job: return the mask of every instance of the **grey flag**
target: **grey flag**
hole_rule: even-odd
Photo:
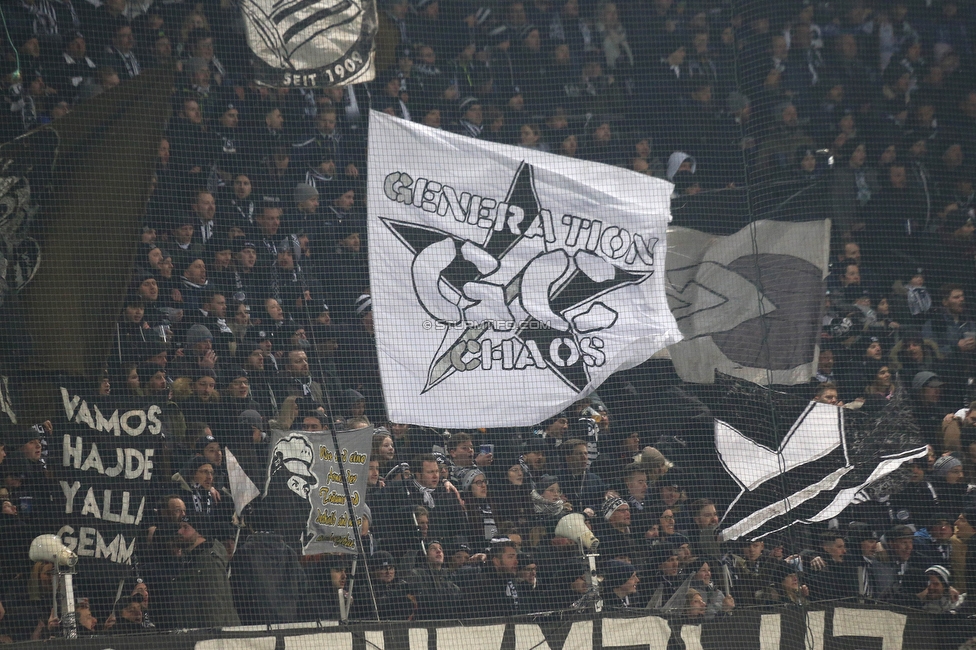
[[[829,254],[829,220],[800,223],[757,221],[731,236],[721,237],[679,227],[669,228],[666,264],[668,302],[685,340],[668,347],[668,352],[683,381],[713,384],[716,371],[761,384],[796,384],[806,382],[815,372]]]

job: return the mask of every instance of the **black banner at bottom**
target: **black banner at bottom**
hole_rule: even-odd
[[[662,650],[932,650],[953,649],[976,635],[976,620],[961,616],[928,614],[916,611],[840,605],[821,609],[769,608],[738,611],[730,616],[703,623],[620,611],[599,616],[494,618],[463,621],[398,622],[340,625],[333,621],[282,626],[251,626],[213,630],[194,630],[146,635],[113,635],[17,645],[55,650],[147,650],[311,650],[321,648],[357,650],[529,650],[587,650],[594,648]]]

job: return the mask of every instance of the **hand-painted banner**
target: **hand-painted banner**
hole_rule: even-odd
[[[475,647],[484,649],[549,648],[553,649],[642,648],[653,650],[794,650],[801,647],[828,650],[849,650],[860,648],[955,650],[976,634],[976,626],[970,618],[923,613],[919,610],[874,608],[852,604],[829,607],[791,607],[747,609],[706,623],[687,618],[653,616],[641,611],[620,611],[598,616],[579,614],[567,618],[557,617],[487,618],[474,621],[445,621],[365,623],[322,628],[320,623],[290,625],[285,629],[255,631],[254,625],[243,629],[203,630],[151,637],[153,647],[159,650],[220,650],[230,647],[300,650],[322,647],[340,647],[358,650],[381,647],[391,650],[427,650],[431,648]],[[49,650],[102,650],[105,640],[96,637],[28,643],[21,647]],[[121,650],[145,650],[147,635],[112,635],[112,647]]]
[[[160,406],[153,404],[120,408],[108,398],[87,398],[61,387],[62,410],[55,421],[48,462],[60,488],[56,492],[56,513],[51,513],[60,526],[54,531],[69,548],[77,553],[83,565],[90,559],[105,560],[119,564],[132,564],[136,541],[144,525],[143,520],[153,509],[151,486],[158,457],[156,448],[162,448],[162,426]]]
[[[274,522],[277,531],[291,547],[307,555],[322,553],[358,553],[354,525],[361,525],[365,504],[364,500],[373,429],[369,428],[338,432],[339,448],[337,452],[330,432],[272,431],[267,479],[264,489],[262,506]],[[339,464],[341,459],[356,522],[350,521],[346,496]]]

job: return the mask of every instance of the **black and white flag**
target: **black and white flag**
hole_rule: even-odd
[[[889,475],[908,461],[926,456],[928,448],[921,446],[881,450],[867,457],[849,436],[845,426],[847,410],[833,405],[810,401],[777,446],[749,437],[730,424],[720,419],[715,419],[715,448],[722,466],[741,490],[727,508],[720,524],[724,542],[742,537],[759,538],[797,523],[809,524],[827,521],[838,516],[847,506],[871,500],[866,488]]]
[[[252,62],[258,84],[276,87],[328,87],[367,82],[374,78],[374,42],[378,24],[375,0],[241,0],[240,4],[248,45],[254,56]]]
[[[689,383],[713,383],[716,371],[760,384],[790,385],[806,382],[815,373],[829,255],[830,222],[825,220],[800,223],[758,221],[730,236],[722,237],[679,227],[668,228],[667,281],[668,301],[685,340],[667,348],[678,375]]]
[[[663,261],[671,184],[627,170],[464,137],[374,112],[370,113],[368,202],[370,275],[379,365],[391,420],[440,427],[523,426],[539,422],[593,391],[613,372],[640,364],[661,348],[681,339],[664,293]]]

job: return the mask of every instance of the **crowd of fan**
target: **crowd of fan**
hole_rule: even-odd
[[[599,539],[603,599],[609,607],[646,607],[712,619],[746,605],[849,598],[875,599],[940,612],[956,611],[976,568],[966,559],[976,517],[967,487],[976,481],[976,411],[968,407],[976,362],[976,324],[967,316],[965,297],[976,289],[974,8],[956,0],[873,2],[591,0],[382,1],[376,82],[330,89],[270,89],[253,83],[236,4],[114,0],[17,0],[2,7],[13,49],[3,49],[9,110],[0,119],[4,140],[36,127],[153,66],[178,62],[180,71],[136,266],[105,375],[92,392],[120,404],[152,402],[162,407],[167,447],[156,507],[128,599],[101,625],[82,600],[79,621],[94,632],[335,618],[348,567],[340,556],[301,557],[282,540],[250,523],[236,549],[222,448],[228,447],[260,485],[270,428],[314,431],[357,422],[384,424],[371,456],[365,537],[378,613],[385,620],[472,617],[588,607],[594,599],[577,544],[555,530],[566,515],[580,515]],[[715,541],[719,511],[706,484],[650,446],[666,423],[648,416],[638,427],[614,430],[600,400],[589,400],[519,436],[434,431],[386,421],[375,351],[363,215],[367,117],[369,108],[465,135],[619,166],[674,181],[676,197],[789,181],[822,187],[832,217],[835,248],[814,399],[870,411],[904,390],[933,454],[913,467],[909,488],[844,520],[806,548],[791,548],[789,538],[727,544]],[[2,469],[6,493],[0,525],[7,549],[26,548],[51,479],[43,463],[48,431],[41,427],[31,440],[10,445]],[[3,631],[8,639],[44,638],[58,627],[48,608],[52,568],[4,552]],[[352,618],[374,618],[373,599],[361,574],[352,590]],[[260,572],[255,557],[277,558]]]

